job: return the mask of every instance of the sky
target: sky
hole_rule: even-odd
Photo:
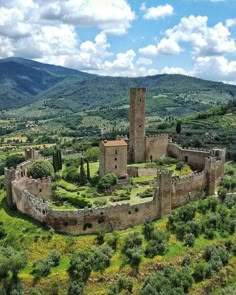
[[[143,76],[161,74],[183,74],[228,83],[236,84],[236,0],[132,0],[0,0],[0,59],[13,56],[27,58],[42,62],[63,66],[101,75],[118,76]]]

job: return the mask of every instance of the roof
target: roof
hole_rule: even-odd
[[[112,147],[123,146],[127,146],[127,143],[122,139],[118,140],[116,140],[108,141],[106,140],[102,141],[103,145],[107,147]]]

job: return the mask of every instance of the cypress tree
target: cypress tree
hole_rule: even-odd
[[[54,171],[55,173],[59,171],[58,162],[57,158],[57,154],[55,150],[53,152],[53,165]]]
[[[86,162],[87,168],[87,179],[90,180],[90,172],[89,161],[87,158]]]
[[[80,163],[80,183],[81,185],[85,185],[87,183],[87,179],[84,167],[84,160],[81,156]]]

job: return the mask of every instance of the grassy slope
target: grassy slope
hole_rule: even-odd
[[[6,244],[10,244],[19,249],[23,249],[28,252],[29,262],[28,266],[21,272],[20,276],[24,285],[27,290],[33,283],[33,278],[30,274],[32,267],[32,262],[37,259],[46,257],[51,249],[56,249],[62,254],[63,258],[59,266],[52,269],[51,275],[47,278],[41,279],[36,283],[36,287],[42,288],[45,294],[48,294],[51,284],[56,281],[60,283],[60,294],[66,294],[67,282],[68,277],[66,271],[68,267],[70,254],[75,251],[90,248],[94,243],[94,236],[81,236],[75,237],[58,234],[54,234],[52,238],[49,238],[48,232],[49,231],[31,219],[26,217],[21,214],[7,210],[3,191],[0,195],[1,206],[0,204],[0,220],[3,221],[5,230],[8,232],[8,238]],[[170,263],[176,266],[180,265],[183,255],[190,254],[193,259],[197,259],[199,255],[208,244],[222,243],[227,237],[224,238],[218,235],[213,241],[205,240],[201,235],[196,241],[194,248],[185,247],[182,242],[176,241],[175,235],[171,235],[168,245],[168,251],[165,256],[157,256],[153,259],[143,258],[140,269],[140,274],[138,278],[134,280],[135,284],[135,290],[134,294],[136,294],[142,282],[145,278],[163,265]],[[142,231],[142,226],[135,227],[119,232],[119,240],[118,249],[113,256],[111,266],[105,270],[103,274],[97,273],[93,273],[87,285],[85,294],[105,294],[106,287],[117,279],[117,274],[127,276],[130,272],[130,266],[122,266],[122,257],[121,250],[125,236],[134,231]],[[212,283],[213,278],[202,283],[194,285],[190,294],[200,294],[205,286]],[[165,230],[167,218],[155,221],[155,227],[162,230]],[[233,258],[227,268],[235,269],[235,258]],[[103,282],[106,277],[106,283]]]

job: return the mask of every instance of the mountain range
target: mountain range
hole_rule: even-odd
[[[18,109],[30,105],[42,106],[42,104],[48,108],[68,110],[72,112],[76,112],[86,110],[93,110],[110,107],[117,108],[121,108],[127,106],[130,87],[146,87],[148,91],[147,94],[147,112],[158,115],[162,114],[179,116],[190,113],[203,110],[212,106],[225,103],[236,98],[236,86],[224,84],[220,82],[216,82],[208,81],[192,77],[180,75],[170,75],[166,74],[134,78],[99,76],[68,68],[41,63],[34,61],[21,58],[8,58],[0,60],[0,110],[5,110]]]

